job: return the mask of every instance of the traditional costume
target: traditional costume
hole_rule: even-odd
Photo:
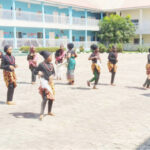
[[[4,50],[6,54],[7,55],[3,55],[2,60],[1,67],[3,70],[3,72],[4,80],[8,89],[7,94],[7,104],[13,105],[15,103],[11,102],[13,101],[14,90],[16,87],[17,86],[16,81],[16,77],[15,70],[16,66],[15,61],[15,57],[11,55],[12,54],[7,52],[9,48],[12,48],[9,46],[5,46]]]
[[[111,74],[111,85],[115,84],[114,83],[114,81],[117,69],[117,64],[116,66],[117,62],[117,52],[113,51],[112,50],[109,54],[108,59],[108,69]]]
[[[57,79],[61,79],[60,80],[62,79],[62,74],[63,76],[62,72],[63,74],[64,62],[63,64],[65,56],[65,52],[61,47],[60,49],[56,51],[55,56],[57,68],[56,69],[56,75]]]
[[[67,77],[69,84],[73,85],[74,83],[74,74],[76,63],[75,59],[77,56],[77,55],[74,50],[73,51],[74,45],[71,43],[68,44],[67,60],[68,65],[67,66]]]
[[[93,52],[90,56],[89,59],[90,61],[91,59],[92,63],[91,68],[94,75],[94,77],[90,80],[87,82],[88,86],[90,86],[90,83],[94,81],[94,87],[93,88],[95,89],[97,84],[98,84],[99,79],[100,75],[101,68],[100,67],[100,56],[98,51],[96,50],[98,50],[98,46],[94,44],[91,46],[91,48]]]
[[[30,50],[30,52],[28,56],[27,55],[27,59],[29,63],[29,68],[31,71],[32,76],[31,79],[32,84],[34,84],[36,81],[36,75],[34,74],[35,68],[36,70],[38,58],[34,48],[35,47],[31,47]]]
[[[148,59],[148,63],[146,65],[146,70],[147,78],[144,84],[143,83],[143,87],[149,88],[150,86],[150,54],[148,54],[147,59]],[[150,53],[150,50],[149,51]]]
[[[35,72],[36,76],[40,71],[42,74],[42,76],[40,78],[40,83],[39,92],[41,95],[43,99],[41,106],[41,113],[40,113],[42,118],[41,118],[42,120],[43,116],[45,108],[47,102],[48,100],[48,114],[51,115],[52,106],[53,102],[55,99],[55,90],[53,81],[52,76],[55,75],[55,72],[53,64],[51,62],[47,62],[47,60],[51,54],[52,53],[50,53],[46,51],[43,51],[39,53],[44,57],[45,61],[39,64],[37,68],[36,67]]]

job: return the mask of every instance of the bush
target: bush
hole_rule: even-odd
[[[112,48],[112,46],[114,46],[115,45],[118,53],[122,53],[123,51],[123,44],[119,43],[115,44],[109,44],[108,48],[108,52],[110,52]]]
[[[115,46],[117,47],[117,51],[118,53],[122,53],[123,51],[123,44],[119,43]]]
[[[84,47],[83,46],[79,46],[81,47],[79,48],[80,52],[84,52]]]
[[[148,48],[140,46],[138,49],[138,52],[142,53],[143,52],[148,52]]]
[[[108,51],[107,47],[103,44],[101,44],[97,45],[99,46],[99,52],[102,53],[107,52]]]
[[[60,48],[58,47],[38,47],[34,49],[36,50],[36,52],[44,51],[55,52]],[[20,51],[28,53],[30,51],[30,47],[26,46],[23,47],[22,48],[21,46]]]

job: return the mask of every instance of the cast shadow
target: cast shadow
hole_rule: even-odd
[[[149,138],[146,140],[140,145],[135,149],[137,150],[150,150],[150,138]]]
[[[17,84],[30,84],[32,83],[26,82],[17,82]]]
[[[9,113],[16,118],[21,118],[32,119],[36,119],[40,116],[39,115],[38,113],[26,112],[24,113],[17,112],[13,113]]]
[[[131,89],[144,90],[144,91],[146,90],[142,87],[137,87],[131,86],[127,86],[125,87]]]
[[[111,84],[105,83],[100,83],[97,85],[108,86]]]
[[[0,101],[0,105],[5,105],[6,103],[7,102]]]
[[[67,83],[55,83],[55,85],[70,85]]]
[[[146,97],[150,97],[150,94],[140,94]]]
[[[84,91],[88,90],[92,90],[91,89],[87,87],[88,88],[84,87],[71,87],[72,90],[86,90]]]

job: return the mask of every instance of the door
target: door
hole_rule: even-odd
[[[17,38],[22,38],[22,32],[17,32]]]
[[[38,32],[37,34],[37,38],[41,39],[42,37],[43,39],[43,33],[42,32]]]
[[[91,36],[88,36],[87,39],[89,41],[91,41]]]
[[[49,32],[49,39],[53,39],[54,41],[55,37],[55,32]]]

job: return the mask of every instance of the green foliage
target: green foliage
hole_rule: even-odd
[[[122,53],[123,51],[123,44],[122,43],[118,43],[116,44],[117,50],[118,53]]]
[[[46,47],[48,48],[44,47],[37,47],[39,48],[35,48],[36,52],[44,51],[55,52],[57,52],[55,51],[59,49],[59,47]],[[26,46],[23,47],[22,48],[21,46],[20,51],[28,53],[30,49],[30,47]]]
[[[134,37],[135,31],[135,27],[130,18],[130,16],[125,17],[125,18],[118,15],[109,15],[111,16],[107,16],[101,21],[100,22],[99,27],[100,25],[100,30],[98,34],[98,36],[101,40],[102,42],[107,44],[110,43],[128,43],[131,38]]]
[[[99,44],[98,47],[99,45],[99,49],[100,53],[103,53],[108,51],[107,47],[103,44]]]
[[[80,46],[79,50],[81,51],[79,52],[84,52],[85,50],[83,46]]]
[[[141,46],[139,47],[138,48],[138,52],[142,53],[143,52],[148,52],[148,48],[147,47],[143,47]]]

